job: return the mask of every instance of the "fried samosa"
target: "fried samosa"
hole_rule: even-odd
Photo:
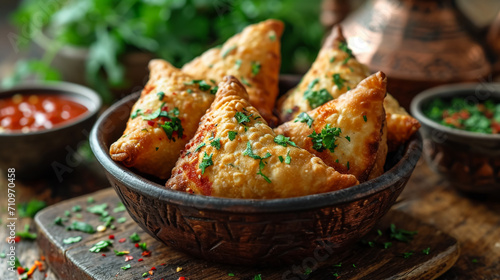
[[[279,116],[281,123],[295,119],[300,113],[309,111],[333,99],[337,98],[351,89],[357,86],[357,84],[368,76],[369,72],[367,67],[357,61],[349,48],[343,35],[340,26],[336,26],[325,42],[310,70],[306,74],[297,87],[291,90],[279,100],[278,105]],[[390,150],[393,150],[405,142],[418,130],[420,126],[419,122],[408,114],[390,94],[386,94],[385,107],[387,122],[387,137]]]
[[[281,123],[282,122],[293,120],[302,112],[307,112],[318,107],[331,100],[337,98],[351,89],[355,88],[359,82],[366,78],[369,74],[369,70],[355,59],[347,45],[345,39],[339,29],[337,28],[327,39],[311,67],[296,88],[292,89],[278,101],[278,110]]]
[[[150,79],[143,90],[139,99],[134,105],[124,133],[110,148],[110,155],[113,160],[121,162],[128,167],[132,167],[141,172],[152,175],[162,179],[170,178],[170,173],[186,143],[194,136],[200,120],[215,98],[216,87],[202,80],[196,80],[163,60],[153,60],[149,63],[150,73]]]
[[[387,144],[384,135],[385,121],[384,98],[386,94],[386,77],[381,71],[362,81],[357,87],[337,98],[307,113],[301,113],[295,120],[287,122],[275,129],[275,133],[282,134],[301,147],[321,158],[325,163],[341,173],[354,175],[361,182],[368,180],[373,170],[373,176],[380,176],[383,172],[383,167],[387,153]]]
[[[272,113],[278,93],[278,83],[281,60],[280,45],[280,40],[284,27],[282,22],[277,20],[266,20],[266,21],[248,26],[240,33],[235,35],[226,41],[221,48],[214,48],[207,51],[184,66],[182,70],[187,73],[198,79],[213,80],[218,83],[222,81],[223,77],[227,75],[231,75],[235,76],[244,84],[249,96],[251,104],[256,107],[265,120],[273,126],[277,125],[277,119]]]
[[[299,147],[288,138],[275,134],[258,112],[249,102],[244,86],[235,77],[229,76],[220,83],[216,98],[208,111],[203,117],[195,136],[186,146],[172,172],[172,177],[166,182],[166,187],[175,190],[204,195],[230,198],[265,199],[295,197],[338,190],[359,184],[354,176],[341,174],[327,165],[318,157]]]

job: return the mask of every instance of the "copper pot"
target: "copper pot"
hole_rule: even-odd
[[[371,72],[382,71],[389,76],[388,91],[395,95],[403,106],[408,108],[412,98],[420,91],[441,84],[470,81],[476,81],[485,77],[492,71],[482,46],[469,33],[458,10],[452,0],[373,0],[368,2],[355,13],[350,16],[342,23],[349,45],[359,61],[369,66]]]

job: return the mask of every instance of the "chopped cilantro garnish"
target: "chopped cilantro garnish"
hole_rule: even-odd
[[[205,146],[206,145],[204,142],[198,145],[198,146],[194,151],[194,152],[198,152],[201,148]]]
[[[243,84],[249,87],[251,87],[251,85],[244,77],[240,77],[242,78],[240,79]]]
[[[233,273],[228,273],[228,276],[233,277],[236,275]]]
[[[120,201],[117,205],[117,207],[113,209],[113,212],[116,213],[126,211],[126,209],[123,203],[121,202]]]
[[[80,209],[82,209],[80,205],[76,205],[74,206],[73,206],[71,210],[74,212],[78,212],[82,210]]]
[[[338,264],[333,265],[333,267],[339,267],[337,268],[342,267],[342,262],[341,262]]]
[[[131,119],[134,119],[141,114],[141,109],[138,109],[134,111],[131,115]]]
[[[65,239],[63,239],[63,243],[66,244],[71,244],[79,242],[83,239],[82,238],[81,236],[76,236],[74,237],[69,237]]]
[[[319,82],[319,78],[316,78],[310,82],[307,88],[307,89],[311,89]]]
[[[422,250],[422,253],[426,255],[429,255],[430,251],[430,247],[426,247],[428,248]]]
[[[228,131],[228,138],[232,141],[233,141],[238,133],[235,131]]]
[[[348,160],[347,163],[347,170],[350,170],[350,164]]]
[[[315,131],[307,137],[312,138],[313,148],[319,152],[321,152],[325,149],[327,149],[331,152],[333,153],[338,145],[335,144],[336,138],[340,136],[341,130],[340,128],[330,127],[330,124],[327,124],[322,130],[319,134]]]
[[[236,48],[236,46],[232,46],[228,48],[222,53],[222,58],[224,58],[231,52]]]
[[[379,228],[377,231],[378,236],[382,236],[383,234],[381,230]]]
[[[309,128],[311,128],[313,123],[314,119],[311,118],[307,113],[303,112],[298,115],[294,122],[298,122],[305,123],[307,124]]]
[[[212,158],[213,154],[210,154],[209,157],[205,151],[203,158],[202,157],[202,161],[199,165],[199,168],[202,170],[202,174],[204,174],[206,168],[212,165],[213,165],[213,163]]]
[[[385,242],[384,244],[383,242],[384,249],[386,249],[392,247],[392,242]]]
[[[121,217],[117,219],[117,221],[118,223],[122,223],[126,222],[127,218],[125,217]]]
[[[165,95],[166,94],[162,91],[160,92],[158,92],[157,95],[160,101],[162,101]]]
[[[105,217],[109,215],[108,211],[106,211],[108,204],[107,203],[103,203],[103,204],[94,205],[90,207],[89,208],[88,206],[86,210],[91,213],[100,215],[103,217]]]
[[[334,162],[339,163],[339,159],[335,159],[337,160]]]
[[[241,66],[242,60],[241,59],[237,59],[235,63],[237,69],[239,69]]]
[[[250,141],[247,142],[247,147],[243,154],[244,155],[251,157],[251,158],[260,160],[259,165],[259,171],[257,174],[257,175],[261,175],[268,183],[271,183],[271,181],[266,175],[262,173],[262,169],[264,168],[266,163],[265,164],[264,159],[271,157],[271,155],[268,151],[264,156],[265,157],[261,157],[253,153]]]
[[[262,280],[262,278],[261,274],[258,274],[254,276],[254,280]]]
[[[252,75],[255,76],[260,72],[261,66],[260,62],[258,61],[254,61],[253,63],[252,61],[251,67],[252,71]]]
[[[92,246],[89,250],[90,252],[97,253],[103,250],[107,249],[108,246],[112,246],[112,241],[108,240],[102,240],[104,241],[100,241]]]
[[[334,62],[336,58],[335,57],[331,57],[329,61],[331,62],[329,63],[333,63]]]
[[[144,242],[139,244],[139,248],[143,251],[147,251],[147,244],[148,243]]]
[[[193,91],[192,89],[187,89],[186,92],[191,94]]]
[[[339,74],[335,73],[337,74],[333,74],[333,82],[334,82],[338,89],[342,89],[344,85],[345,80],[341,78]]]
[[[351,141],[349,136],[345,136],[345,140],[346,139],[350,142]]]
[[[69,210],[65,210],[64,214],[66,217],[70,217],[71,215],[70,211]]]
[[[292,146],[297,147],[295,143],[294,142],[290,140],[290,137],[286,137],[283,135],[278,135],[274,138],[274,142],[286,148],[287,144]]]
[[[183,84],[187,85],[191,85],[198,84],[200,90],[205,91],[209,90],[211,87],[210,85],[203,80],[192,80],[191,82],[185,83]]]
[[[140,238],[138,234],[137,233],[133,233],[130,237],[131,242],[136,243],[140,242]]]
[[[343,61],[343,64],[346,64],[349,60],[349,59],[353,57],[352,51],[348,46],[346,42],[340,42],[339,47],[339,49],[343,51],[348,54],[347,58]]]
[[[94,203],[95,201],[95,199],[91,196],[87,198],[87,203],[90,204]]]
[[[218,86],[214,86],[210,91],[211,94],[215,95],[216,94],[218,90]]]
[[[75,221],[66,229],[71,230],[81,231],[87,233],[95,233],[95,229],[91,225],[84,222],[76,221]]]
[[[214,139],[214,140],[210,142],[210,145],[218,150],[221,148],[220,138],[218,138]]]
[[[285,160],[285,162],[286,164],[290,164],[291,163],[290,150],[288,150]]]
[[[478,259],[475,258],[470,261],[473,263],[478,263],[479,262]]]
[[[235,117],[238,122],[239,123],[244,125],[250,122],[250,116],[248,116],[243,112],[236,112]]]
[[[282,164],[284,160],[283,156],[279,155],[281,156],[278,156],[279,159]]]
[[[413,252],[406,252],[404,253],[403,254],[403,258],[408,258],[412,256],[413,254]]]
[[[114,250],[115,255],[117,256],[121,256],[131,253],[128,251],[120,251]]]
[[[418,232],[416,231],[409,231],[401,229],[397,229],[395,225],[391,223],[390,228],[390,238],[398,240],[398,241],[407,242],[411,241],[413,238]]]
[[[30,226],[27,224],[26,223],[24,231],[18,232],[17,231],[15,235],[24,239],[29,240],[35,240],[37,237],[37,235],[38,234],[29,232]]]
[[[159,126],[163,129],[169,140],[173,140],[173,132],[177,132],[177,136],[178,138],[182,138],[183,134],[183,128],[181,122],[181,120],[177,117],[176,117],[169,115],[170,121],[167,121]]]
[[[129,264],[126,265],[121,267],[122,270],[126,270],[131,268],[131,265]]]
[[[276,35],[274,31],[271,31],[273,32],[269,35],[269,39],[272,41],[275,41],[276,39]]]
[[[63,220],[62,218],[58,216],[58,217],[55,218],[54,223],[55,225],[59,225],[62,226],[63,224]]]
[[[367,122],[367,116],[365,115],[363,115],[364,122]]]
[[[304,275],[308,275],[312,273],[312,269],[308,267],[307,267],[304,273]]]
[[[304,92],[304,99],[307,99],[310,106],[313,109],[318,107],[333,99],[333,98],[327,90],[323,88],[324,89],[322,89],[318,91],[314,91],[309,89]]]

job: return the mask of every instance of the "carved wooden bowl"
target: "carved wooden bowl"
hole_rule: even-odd
[[[469,102],[483,102],[489,98],[500,102],[500,84],[484,84],[461,84],[442,86],[427,90],[416,96],[411,105],[412,114],[421,122],[424,139],[424,158],[432,169],[446,178],[456,188],[469,193],[495,193],[500,194],[500,135],[495,135],[470,132],[447,127],[435,122],[424,115],[423,108],[435,98],[451,99],[453,97],[463,97]]]
[[[115,162],[108,155],[109,146],[121,135],[125,127],[131,107],[137,99],[139,95],[131,95],[109,108],[96,123],[91,133],[91,146],[99,162],[104,166],[109,180],[134,220],[148,233],[165,244],[192,255],[212,261],[224,263],[250,265],[268,265],[294,261],[318,255],[333,254],[359,240],[373,228],[378,220],[389,210],[406,184],[421,154],[421,137],[417,135],[396,153],[388,157],[387,172],[378,178],[350,188],[333,192],[294,198],[265,200],[216,198],[189,194],[166,189],[161,182],[142,176]]]

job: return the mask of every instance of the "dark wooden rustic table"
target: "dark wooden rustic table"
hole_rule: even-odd
[[[441,178],[430,170],[424,162],[420,161],[407,186],[394,207],[426,223],[431,224],[446,233],[454,237],[461,243],[461,255],[455,266],[438,279],[444,280],[459,279],[500,279],[500,203],[496,200],[488,197],[478,198],[471,198],[456,191]],[[84,162],[77,166],[71,174],[67,172],[61,182],[49,175],[45,178],[29,182],[23,181],[21,177],[16,180],[16,204],[26,202],[32,199],[44,200],[50,205],[69,198],[93,192],[100,189],[110,187],[99,164],[92,160]],[[18,258],[24,266],[30,265],[43,254],[36,246],[36,242],[23,240],[16,246]],[[2,195],[0,201],[0,216],[2,220],[2,226],[0,232],[0,240],[6,240],[8,233],[5,225],[7,220],[7,184],[6,171],[2,170],[0,177],[0,191]],[[35,272],[33,279],[59,279],[48,267],[45,272]],[[17,221],[17,228],[23,230],[25,223],[34,226],[32,218],[24,218]],[[0,253],[6,253],[9,245],[4,241],[0,243]],[[5,259],[0,259],[0,271],[6,271],[7,265]],[[0,278],[4,279],[1,272]]]

